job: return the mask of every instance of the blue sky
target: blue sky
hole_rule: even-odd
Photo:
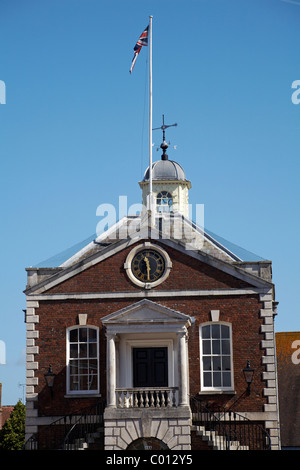
[[[5,83],[6,104],[0,104],[1,268],[0,341],[6,345],[6,364],[0,364],[0,380],[3,384],[2,404],[14,404],[22,397],[25,380],[25,327],[24,320],[26,275],[25,267],[33,266],[93,234],[99,221],[95,209],[104,202],[118,206],[119,195],[127,195],[129,205],[141,202],[141,192],[138,184],[148,164],[148,146],[147,49],[143,48],[131,76],[129,72],[135,42],[148,23],[149,15],[153,15],[153,127],[159,127],[164,113],[167,124],[177,122],[178,127],[167,130],[167,138],[177,149],[168,149],[169,158],[180,162],[191,182],[190,204],[205,204],[205,227],[221,236],[273,262],[273,276],[279,305],[275,331],[300,331],[297,293],[299,282],[299,193],[300,106],[292,103],[292,83],[300,78],[299,32],[300,28],[300,0],[143,0],[0,0],[0,79]],[[161,142],[161,131],[154,131],[153,140],[158,146]],[[154,149],[153,159],[159,159],[161,154]]]

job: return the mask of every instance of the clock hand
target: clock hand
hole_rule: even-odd
[[[146,264],[147,272],[147,279],[149,282],[150,278],[150,265],[149,261],[147,257],[144,257],[144,260]]]

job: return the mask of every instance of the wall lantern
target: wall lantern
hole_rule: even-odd
[[[255,369],[252,369],[250,365],[250,361],[248,359],[246,368],[243,369],[243,373],[247,384],[247,394],[250,395],[250,386],[253,380],[254,370]]]
[[[56,375],[52,370],[52,366],[50,363],[48,371],[45,375],[44,373],[44,375],[46,382],[50,390],[51,396],[53,396],[53,390],[54,380]]]

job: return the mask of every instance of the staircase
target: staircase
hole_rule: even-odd
[[[73,442],[65,442],[63,446],[63,450],[103,450],[103,428],[99,428],[93,432],[89,432],[83,437],[76,438],[71,441]]]
[[[212,450],[249,450],[249,446],[245,445],[241,445],[239,441],[230,441],[228,442],[226,438],[224,440],[224,436],[220,436],[217,432],[213,431],[206,430],[204,426],[192,426],[192,432],[194,431],[196,435],[200,437],[204,443],[205,441],[208,447]]]
[[[104,402],[99,402],[94,405],[86,409],[82,410],[81,414],[63,416],[55,421],[50,426],[41,426],[38,432],[32,435],[26,442],[24,446],[24,450],[103,450],[104,444],[104,429],[103,414],[105,405]]]
[[[205,406],[201,401],[191,397],[190,403],[192,414],[192,432],[206,443],[209,449],[214,450],[270,450],[270,436],[261,426],[235,412]]]
[[[249,420],[238,413],[205,405],[199,399],[191,398],[190,403],[192,418],[191,432],[195,445],[207,450],[270,450],[270,436],[260,425]],[[105,402],[98,402],[93,407],[84,410],[78,415],[66,415],[56,420],[49,426],[41,426],[38,433],[32,435],[24,445],[24,449],[33,450],[104,450],[104,422],[103,417]]]

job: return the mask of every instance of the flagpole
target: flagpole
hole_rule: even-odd
[[[152,223],[152,20],[153,16],[149,16],[149,206],[151,221]]]

